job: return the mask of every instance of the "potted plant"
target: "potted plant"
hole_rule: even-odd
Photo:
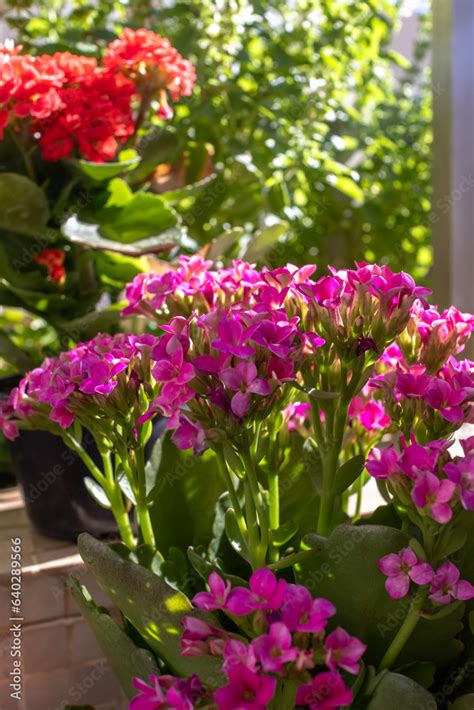
[[[82,454],[99,489],[121,524],[122,543],[109,546],[83,534],[78,546],[89,569],[120,609],[126,621],[120,628],[74,580],[71,589],[131,699],[131,708],[354,708],[374,710],[471,707],[473,689],[469,669],[473,649],[468,606],[474,595],[470,533],[472,522],[472,438],[463,439],[460,451],[452,450],[453,436],[471,418],[474,394],[472,362],[457,359],[473,327],[473,317],[451,308],[441,313],[426,302],[427,291],[407,275],[368,263],[313,279],[311,266],[259,270],[244,262],[218,270],[198,257],[182,260],[179,271],[137,277],[127,290],[128,312],[154,313],[163,334],[102,336],[63,354],[27,376],[2,407],[2,431],[13,439],[22,428],[47,428]],[[143,449],[155,416],[166,416],[172,439],[163,441],[160,466],[153,474],[143,463]],[[368,476],[376,479],[387,503],[366,517],[349,505],[350,493],[358,495]],[[85,425],[95,433],[103,461],[100,469],[83,456],[81,438]],[[199,498],[214,498],[215,517],[209,521],[199,508]],[[136,507],[137,531],[130,531],[123,514],[129,505]],[[167,532],[159,528],[169,506],[173,509]],[[187,521],[186,535],[181,529],[180,508]]]
[[[194,69],[165,38],[145,30],[127,31],[106,46],[97,45],[94,57],[59,50],[51,54],[28,54],[8,40],[1,48],[2,70],[0,105],[2,171],[0,175],[0,303],[3,307],[0,354],[8,376],[28,370],[41,362],[45,354],[52,355],[102,330],[117,332],[121,308],[117,301],[126,282],[150,266],[156,258],[182,246],[186,240],[185,229],[174,207],[176,193],[158,195],[149,190],[156,166],[180,156],[180,144],[165,124],[173,112],[170,104],[190,95],[195,79]],[[65,450],[60,441],[34,431],[12,446],[13,465],[24,490],[27,507],[35,524],[47,533],[75,539],[80,530],[88,529],[99,534],[110,530],[112,519],[89,498],[83,484],[85,470],[80,460]]]

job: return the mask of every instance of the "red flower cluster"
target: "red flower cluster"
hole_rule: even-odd
[[[126,27],[120,37],[109,45],[104,58],[104,64],[109,68],[123,72],[127,76],[134,80],[140,93],[144,95],[154,94],[158,94],[160,107],[158,113],[161,118],[170,118],[173,113],[167,102],[167,91],[171,95],[172,101],[178,101],[181,96],[187,96],[191,94],[196,78],[195,70],[190,61],[183,58],[167,39],[146,29],[133,30]]]
[[[167,102],[167,90],[174,100],[190,94],[195,80],[195,73],[191,63],[183,59],[167,40],[146,30],[125,30],[123,37],[112,42],[106,51],[103,64],[95,59],[63,52],[52,55],[34,56],[20,53],[21,49],[8,40],[0,49],[0,140],[6,125],[18,133],[25,122],[28,131],[41,145],[43,159],[58,160],[74,154],[96,162],[114,159],[118,149],[135,131],[137,126],[134,110],[134,99],[147,96],[147,107],[158,101],[160,108],[157,114],[162,118],[169,118],[172,114]]]
[[[57,284],[63,282],[65,278],[66,272],[63,265],[65,257],[64,252],[58,249],[46,248],[39,255],[35,257],[35,262],[42,266],[46,266],[48,273],[48,277],[51,282]]]

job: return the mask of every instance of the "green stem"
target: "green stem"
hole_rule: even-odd
[[[146,486],[144,456],[144,451],[143,446],[139,446],[135,449],[136,477],[135,493],[136,501],[136,512],[142,536],[144,543],[156,550],[156,542],[153,528],[147,504],[146,495]],[[128,460],[122,459],[122,464],[132,486],[134,478],[132,469]]]
[[[112,507],[112,512],[116,521],[119,531],[122,540],[129,549],[134,549],[136,545],[128,514],[124,504],[123,495],[114,473],[112,462],[111,452],[101,452],[104,471],[107,483],[106,491]]]
[[[247,527],[240,503],[236,492],[234,486],[224,455],[221,449],[216,448],[215,451],[217,458],[219,469],[224,478],[229,494],[234,511],[241,536],[246,541],[248,537]]]
[[[279,476],[277,471],[273,471],[268,474],[269,498],[269,513],[270,531],[277,531],[280,526],[280,514],[279,491]],[[279,547],[273,544],[272,543],[269,554],[271,562],[276,562],[279,557]]]
[[[248,532],[248,541],[251,560],[251,565],[253,570],[259,569],[261,567],[265,565],[265,559],[262,559],[260,540],[258,529],[258,523],[256,509],[253,495],[248,481],[246,478],[243,483],[244,487],[245,502],[246,520]]]
[[[307,559],[312,554],[312,550],[304,550],[299,552],[288,555],[284,557],[277,561],[267,565],[267,568],[273,570],[283,569],[294,566],[296,564]]]
[[[401,626],[386,652],[380,664],[379,671],[391,668],[401,652],[417,625],[420,618],[420,611],[428,592],[428,587],[420,587],[417,593],[413,599],[407,614]]]
[[[269,544],[269,519],[266,504],[262,497],[256,472],[253,460],[249,452],[249,448],[244,441],[241,452],[242,459],[245,465],[246,479],[248,481],[255,509],[257,510],[259,529],[259,559],[263,561],[264,566]]]

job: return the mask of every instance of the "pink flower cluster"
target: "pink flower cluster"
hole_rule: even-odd
[[[379,569],[387,578],[385,585],[388,595],[393,599],[403,598],[410,592],[411,582],[419,586],[430,585],[428,599],[438,605],[447,605],[456,600],[465,601],[474,598],[474,587],[470,582],[460,579],[460,572],[452,562],[446,560],[435,572],[431,565],[418,559],[415,553],[411,548],[407,547],[397,553],[392,553],[385,556],[379,561]]]
[[[41,366],[28,373],[20,383],[0,405],[0,423],[7,438],[14,439],[18,434],[18,428],[31,427],[54,430],[55,426],[65,430],[71,427],[76,417],[85,425],[89,425],[95,430],[103,426],[108,427],[115,421],[124,421],[132,411],[136,420],[140,414],[138,398],[140,385],[150,390],[150,368],[154,362],[153,355],[159,339],[151,335],[136,336],[121,334],[113,336],[98,334],[94,339],[63,353],[58,357],[46,359]]]
[[[153,378],[163,386],[142,421],[157,411],[169,418],[169,427],[174,429],[173,439],[179,448],[193,448],[198,452],[203,450],[209,441],[233,439],[241,432],[242,420],[249,418],[263,418],[268,414],[284,384],[294,379],[305,350],[313,353],[324,341],[310,333],[301,332],[296,319],[288,320],[286,312],[260,310],[216,311],[201,316],[175,317],[163,328],[165,332],[153,354],[157,361],[152,370]]]
[[[425,309],[421,303],[415,303],[411,310],[411,316],[405,332],[399,337],[398,342],[405,358],[410,364],[417,363],[423,364],[429,373],[435,374],[448,362],[451,357],[461,353],[474,327],[474,316],[468,313],[462,313],[452,306],[440,313],[433,305]]]
[[[216,707],[220,710],[265,710],[275,695],[278,683],[284,683],[289,676],[299,682],[296,692],[296,705],[316,710],[328,710],[345,706],[352,701],[352,691],[345,684],[341,672],[357,675],[360,669],[359,662],[367,646],[340,627],[326,635],[325,630],[328,620],[335,612],[334,606],[325,599],[313,599],[307,587],[276,579],[271,570],[261,569],[252,574],[248,587],[233,587],[214,572],[209,576],[209,592],[201,592],[193,598],[194,605],[204,611],[222,610],[238,623],[246,620],[245,628],[258,629],[258,635],[246,639],[241,635],[228,632],[196,617],[186,617],[181,644],[183,654],[189,656],[213,655],[222,659],[222,669],[229,682],[213,693],[215,705],[202,692],[197,707]],[[146,704],[152,689],[138,681],[142,694],[132,701],[132,710],[151,710],[156,707],[196,708],[192,704],[185,705]],[[189,697],[189,690],[182,693],[185,703]],[[152,680],[155,688],[159,680]]]
[[[423,446],[414,442],[406,445],[403,439],[401,453],[392,445],[384,449],[375,448],[370,452],[366,465],[368,471],[374,478],[385,480],[403,505],[414,505],[419,515],[427,516],[441,524],[446,524],[453,518],[453,512],[458,512],[461,506],[468,510],[474,510],[474,470],[473,463],[474,457],[472,453],[474,441],[471,437],[464,442],[464,449],[467,455],[452,460],[447,450],[449,441],[435,441]]]
[[[474,416],[474,363],[468,360],[459,361],[452,358],[434,375],[428,373],[424,365],[398,366],[382,375],[373,378],[370,382],[371,386],[381,390],[385,398],[387,413],[404,432],[407,426],[414,430],[419,422],[423,424],[429,437],[434,438],[447,435],[464,423],[472,421]]]
[[[168,675],[155,676],[149,675],[149,685],[141,679],[135,678],[132,683],[141,692],[129,703],[129,710],[155,710],[159,708],[165,708],[171,710],[192,710],[196,707],[202,707],[202,703],[207,701],[209,695],[196,675],[186,680]]]
[[[410,317],[412,305],[420,299],[425,305],[424,296],[430,291],[416,285],[411,277],[404,273],[394,273],[386,266],[362,264],[353,270],[340,271],[330,268],[331,276],[324,276],[316,281],[310,279],[317,267],[309,265],[300,268],[290,265],[272,270],[265,268],[259,271],[246,262],[235,262],[231,268],[212,270],[212,262],[196,257],[181,257],[178,269],[160,274],[139,274],[127,288],[126,295],[129,303],[123,315],[139,313],[163,322],[170,315],[188,315],[194,311],[202,313],[218,309],[260,308],[285,310],[289,318],[297,316],[305,322],[305,327],[357,356],[368,350],[380,353],[405,327]]]

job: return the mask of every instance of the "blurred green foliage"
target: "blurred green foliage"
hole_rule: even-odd
[[[59,47],[85,52],[123,25],[146,26],[164,35],[197,66],[198,85],[191,99],[177,108],[173,126],[185,148],[188,181],[192,182],[211,163],[218,177],[196,196],[185,195],[179,208],[191,235],[200,244],[205,244],[230,227],[243,226],[247,235],[278,217],[289,223],[287,233],[266,257],[276,265],[285,261],[349,264],[355,259],[383,260],[393,267],[408,270],[418,279],[427,279],[431,262],[430,202],[431,102],[427,73],[420,70],[430,35],[430,16],[422,16],[413,64],[390,49],[390,42],[400,23],[397,0],[265,0],[175,0],[165,3],[105,0],[95,2],[51,0],[34,7],[29,2],[10,0],[10,23],[16,27],[22,43],[52,51]]]

